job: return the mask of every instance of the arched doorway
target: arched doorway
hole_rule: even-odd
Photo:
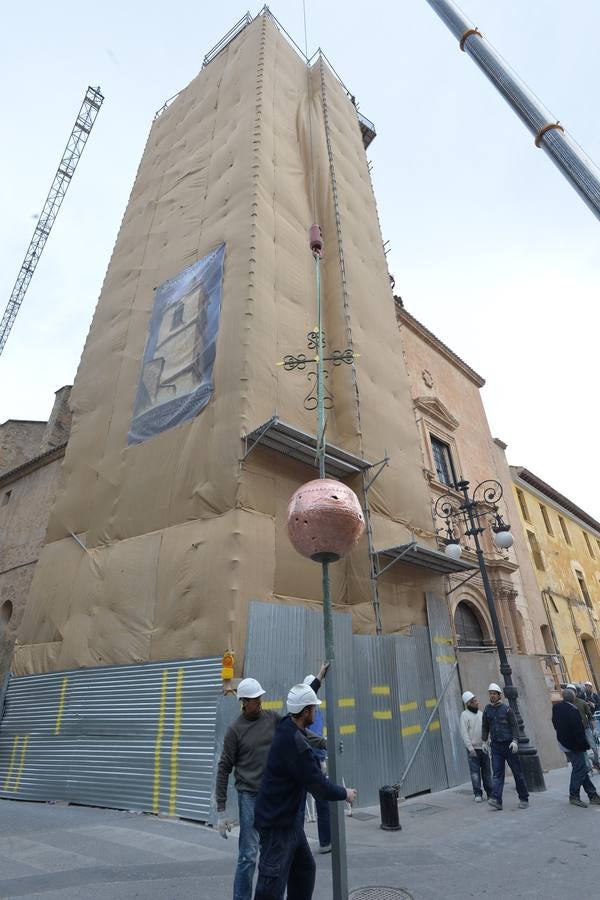
[[[600,689],[600,656],[594,639],[589,636],[582,635],[582,641],[589,669],[592,674],[592,678],[595,683],[596,690]]]
[[[462,599],[457,606],[454,615],[454,621],[457,640],[457,645],[464,649],[474,649],[486,647],[484,625],[477,611],[471,604]]]

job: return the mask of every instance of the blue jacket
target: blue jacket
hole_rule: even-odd
[[[518,739],[518,727],[515,715],[511,708],[507,704],[501,703],[494,705],[490,703],[484,708],[482,723],[482,738],[485,742],[489,737],[492,743],[509,742]]]
[[[331,782],[322,772],[318,761],[314,756],[303,732],[295,724],[290,716],[285,716],[277,726],[269,754],[265,772],[255,805],[255,818],[254,823],[256,828],[290,828],[303,821],[307,791],[320,800],[339,801],[346,799],[346,789]]]

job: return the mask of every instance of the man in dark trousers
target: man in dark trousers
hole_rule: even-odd
[[[314,888],[316,865],[304,832],[304,815],[307,790],[316,798],[331,801],[347,801],[351,803],[356,799],[356,791],[334,784],[323,774],[306,738],[306,730],[314,721],[316,709],[321,704],[311,686],[300,684],[291,688],[287,700],[288,715],[277,725],[261,787],[255,804],[255,824],[260,836],[259,874],[254,900],[281,900],[287,887],[287,900],[311,900]]]
[[[589,798],[590,804],[600,805],[600,798],[597,793],[595,787],[588,774],[587,759],[588,743],[580,713],[575,704],[575,692],[567,688],[562,691],[563,701],[553,705],[552,720],[559,744],[572,766],[569,790],[569,802],[573,805],[584,808],[588,805],[580,798],[580,790],[582,786]]]
[[[482,740],[490,743],[492,762],[492,795],[488,799],[488,803],[496,810],[502,810],[503,794],[505,775],[505,765],[507,762],[513,774],[519,798],[519,808],[527,809],[529,805],[529,795],[526,783],[522,772],[518,755],[518,726],[514,712],[508,705],[502,702],[501,688],[495,683],[491,683],[488,688],[490,701],[483,712],[482,727]]]
[[[217,829],[225,839],[235,822],[226,815],[227,788],[230,773],[235,769],[235,785],[238,795],[239,825],[239,853],[233,889],[233,900],[251,900],[254,874],[259,844],[259,838],[254,826],[254,807],[276,726],[282,718],[277,712],[262,709],[262,698],[265,692],[256,678],[247,677],[240,682],[236,693],[241,705],[241,714],[227,730],[218,766],[215,792],[218,817]],[[317,692],[328,669],[328,665],[324,664],[310,686]],[[323,737],[309,733],[308,739],[318,746],[327,747]]]

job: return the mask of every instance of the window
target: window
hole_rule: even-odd
[[[524,494],[521,490],[517,488],[516,490],[517,496],[522,514],[524,519],[529,522],[531,522]]]
[[[540,571],[545,571],[545,568],[541,551],[535,534],[528,530],[527,534],[533,559],[536,567]]]
[[[595,556],[593,548],[589,537],[587,533],[583,531],[583,534],[589,554],[591,557],[595,559]]]
[[[176,305],[174,310],[171,325],[171,331],[183,324],[183,319],[184,307],[182,303]]]
[[[437,479],[441,483],[449,486],[454,487],[456,483],[456,477],[449,446],[445,443],[434,437],[430,436]]]
[[[478,616],[472,607],[466,601],[460,601],[456,608],[454,619],[458,646],[474,648],[485,647],[484,632]]]
[[[13,490],[9,490],[4,493],[2,500],[2,505],[6,505],[9,501]]]
[[[567,544],[571,545],[572,543],[568,529],[565,521],[563,517],[559,515],[559,521],[563,535]]]
[[[549,535],[554,536],[554,534],[548,512],[545,506],[541,503],[539,504],[546,530]]]
[[[541,633],[546,653],[550,655],[555,655],[556,651],[548,625],[541,625]]]
[[[583,574],[579,571],[575,569],[575,572],[579,585],[581,592],[586,604],[590,608],[592,608],[592,604],[591,600],[585,581]]]

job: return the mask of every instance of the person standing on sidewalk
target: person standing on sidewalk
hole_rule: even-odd
[[[357,791],[333,783],[323,774],[306,738],[306,729],[314,722],[316,710],[321,703],[310,686],[301,683],[291,688],[287,700],[288,715],[277,726],[269,754],[266,769],[255,807],[255,824],[260,836],[260,850],[259,873],[254,900],[281,900],[286,890],[289,900],[311,900],[314,891],[316,865],[304,832],[304,814],[307,790],[318,800],[355,802]]]
[[[489,757],[482,745],[482,726],[483,714],[479,708],[478,699],[471,691],[464,691],[462,698],[465,709],[461,714],[460,721],[460,733],[468,754],[468,760],[475,802],[482,802],[482,783],[488,799],[492,793],[492,788]]]
[[[319,845],[319,852],[323,854],[331,853],[331,834],[329,802],[315,797],[315,804],[317,820],[317,825]],[[327,751],[319,748],[313,745],[311,748],[312,752],[320,767],[323,774],[327,776]],[[312,732],[319,735],[323,735],[324,726],[323,715],[318,705],[316,709],[314,722],[311,729]],[[303,683],[310,686],[313,682],[314,676],[310,675],[305,678]]]
[[[574,684],[568,683],[565,688],[575,693],[574,705],[576,706],[580,713],[588,745],[588,749],[592,750],[593,756],[593,766],[589,762],[588,757],[586,753],[586,764],[589,772],[592,773],[594,768],[600,771],[600,760],[598,756],[598,750],[595,739],[594,734],[593,704],[585,698],[585,693],[582,698],[577,694],[576,689]]]
[[[487,802],[496,810],[502,810],[504,781],[505,781],[505,765],[508,764],[513,774],[519,799],[519,808],[527,809],[529,805],[529,794],[518,756],[518,726],[514,712],[508,705],[502,702],[502,690],[496,683],[491,683],[488,688],[490,701],[483,712],[482,727],[482,740],[489,743],[491,750],[493,779],[492,780],[492,795]]]
[[[236,693],[241,705],[241,714],[227,730],[220,759],[218,764],[215,793],[218,818],[217,829],[225,839],[234,822],[226,816],[227,787],[230,774],[235,769],[235,785],[238,795],[239,827],[239,852],[233,892],[233,900],[251,900],[254,874],[258,852],[259,838],[254,825],[254,806],[264,772],[275,729],[281,717],[278,713],[262,709],[262,698],[265,693],[257,679],[248,677],[241,680]],[[312,689],[317,691],[329,666],[324,665],[312,683]],[[323,737],[309,733],[308,739],[318,746],[327,747]]]
[[[594,687],[591,681],[586,681],[584,684],[584,697],[588,702],[594,704],[594,712],[600,712],[600,695],[594,691]]]
[[[573,805],[584,808],[588,805],[580,798],[580,790],[582,785],[589,799],[591,805],[600,805],[600,798],[597,793],[594,785],[589,776],[587,766],[587,752],[588,744],[580,713],[575,703],[576,696],[574,691],[568,688],[562,691],[563,701],[555,704],[552,711],[552,721],[560,748],[565,754],[572,767],[569,790],[569,802]]]

